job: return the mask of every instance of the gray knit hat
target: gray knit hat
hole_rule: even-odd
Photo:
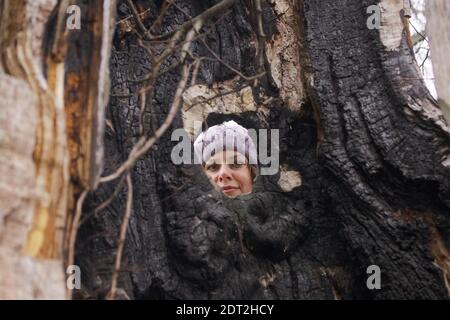
[[[257,164],[257,153],[255,145],[249,134],[247,129],[238,124],[234,121],[229,121],[221,124],[213,126],[201,133],[196,139],[194,143],[194,150],[197,163],[201,163],[203,164],[213,155],[217,152],[225,150],[234,150],[246,156],[250,164]]]

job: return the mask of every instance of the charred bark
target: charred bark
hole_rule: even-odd
[[[373,2],[348,1],[346,7],[330,1],[305,2],[306,35],[314,84],[314,104],[320,114],[320,120],[324,133],[320,144],[319,159],[326,170],[328,194],[339,219],[346,242],[356,266],[361,270],[372,263],[381,267],[384,284],[382,290],[372,292],[374,298],[448,298],[448,241],[444,247],[443,255],[436,256],[436,247],[448,240],[448,170],[443,164],[442,148],[448,144],[448,134],[440,128],[438,121],[426,116],[424,111],[416,107],[437,109],[437,105],[425,88],[408,45],[405,31],[401,30],[400,41],[394,51],[388,51],[377,31],[366,28],[364,15],[353,14],[355,9],[361,12]],[[393,33],[400,31],[394,28],[389,31]],[[339,25],[335,24],[339,16]]]
[[[232,118],[251,128],[280,128],[280,172],[273,176],[259,176],[253,194],[235,199],[226,199],[215,192],[198,166],[174,165],[170,159],[174,143],[166,133],[130,172],[133,183],[133,210],[127,234],[119,284],[123,298],[151,299],[446,299],[449,295],[449,174],[445,159],[449,143],[448,130],[436,104],[421,80],[403,28],[400,1],[381,1],[381,6],[398,5],[387,8],[399,14],[384,17],[382,29],[368,30],[366,8],[378,1],[347,0],[344,4],[332,0],[306,1],[298,3],[286,1],[263,3],[264,32],[266,39],[262,66],[257,56],[258,23],[252,2],[240,2],[204,26],[206,43],[228,65],[249,76],[263,69],[266,75],[249,91],[239,89],[237,94],[251,101],[237,111],[229,112],[212,108],[204,120],[209,126]],[[105,175],[114,171],[127,157],[139,134],[139,107],[138,94],[143,78],[151,71],[154,56],[140,45],[136,34],[119,22],[111,58],[111,96],[107,111],[108,126],[105,135]],[[77,243],[77,262],[82,268],[83,286],[77,298],[104,298],[110,287],[126,195],[123,178],[103,185],[87,198]],[[164,121],[180,77],[177,69],[165,72],[158,80],[150,106],[144,115],[144,127],[151,135]],[[187,90],[193,96],[207,95],[209,88],[241,85],[234,72],[218,61],[208,61],[201,66],[196,84]],[[159,31],[167,33],[213,4],[191,0],[169,9]],[[160,2],[135,1],[140,13],[149,10],[143,21],[148,28],[156,18]],[[381,290],[368,290],[366,268],[375,264],[381,268]],[[197,116],[187,106],[171,125],[178,129]],[[194,55],[212,56],[205,44],[196,39],[191,49]],[[116,199],[101,212],[93,214],[96,207],[110,197],[117,187],[121,188]],[[118,2],[118,22],[131,14],[124,0]],[[279,50],[290,31],[294,37],[294,50]],[[301,176],[301,183],[288,187],[279,181],[291,176]],[[177,60],[174,54],[163,65],[164,71]],[[391,38],[386,38],[386,27],[391,31]]]

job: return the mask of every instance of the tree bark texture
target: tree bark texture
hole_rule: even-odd
[[[450,291],[450,247],[449,130],[438,105],[424,85],[411,48],[405,0],[314,0],[244,1],[188,0],[169,5],[167,1],[132,1],[144,26],[137,21],[129,1],[0,0],[0,290],[0,298],[64,298],[64,266],[74,263],[81,267],[82,289],[73,291],[75,299],[108,298],[117,265],[119,239],[127,209],[132,208],[119,272],[116,298],[127,299],[448,299]],[[259,176],[250,195],[229,199],[216,192],[198,165],[175,165],[170,158],[177,141],[171,141],[171,131],[183,127],[192,136],[194,121],[202,121],[205,128],[227,120],[234,120],[250,129],[280,129],[280,169],[276,175]],[[204,57],[188,79],[181,107],[169,129],[133,167],[118,179],[103,183],[100,177],[113,173],[127,158],[143,132],[151,137],[166,120],[182,76],[176,61]],[[178,28],[192,28],[187,21],[220,3],[223,10],[200,21],[202,35],[186,32],[195,39],[176,51],[161,62],[161,75],[154,84],[154,94],[140,95],[168,42],[152,40],[143,27],[155,35],[173,35]],[[81,30],[66,29],[67,7],[70,3],[81,7]],[[366,284],[368,266],[377,265],[381,271],[381,289],[371,291]],[[381,27],[369,29],[367,8],[373,4],[380,8]],[[168,9],[162,20],[157,17],[162,8]],[[71,245],[76,239],[74,262]]]
[[[449,213],[448,129],[436,102],[426,90],[408,43],[408,33],[403,22],[404,2],[399,0],[293,1],[262,1],[263,34],[259,31],[254,1],[240,1],[228,11],[204,24],[205,43],[228,65],[249,76],[265,71],[255,86],[242,88],[243,81],[223,63],[207,60],[201,65],[196,83],[189,86],[184,95],[183,109],[172,125],[172,129],[184,127],[189,131],[193,120],[201,120],[209,126],[232,119],[249,128],[280,128],[280,172],[275,176],[259,176],[252,194],[234,199],[224,198],[214,191],[198,166],[173,165],[170,155],[175,144],[166,133],[130,172],[133,184],[133,210],[127,235],[119,284],[124,298],[141,299],[419,299],[448,299],[450,290]],[[111,60],[111,96],[106,115],[110,124],[105,131],[105,175],[114,171],[127,157],[138,136],[139,110],[138,94],[142,81],[151,70],[154,57],[163,47],[153,46],[156,53],[143,49],[128,24],[119,21],[114,38]],[[95,207],[109,198],[123,178],[103,185],[88,197],[77,241],[77,261],[83,272],[83,289],[77,293],[77,298],[102,298],[109,289],[126,198],[125,187],[111,204],[99,213],[93,214]],[[166,116],[180,76],[177,69],[166,72],[158,79],[150,107],[144,115],[146,129],[152,132],[160,126]],[[169,32],[216,2],[190,0],[170,8],[158,31]],[[134,1],[139,12],[150,12],[143,20],[146,27],[152,25],[161,2]],[[368,290],[366,268],[375,264],[381,268],[381,290]],[[370,29],[366,26],[368,5],[378,5],[382,12],[381,29]],[[190,47],[193,55],[213,57],[211,53],[199,39]],[[200,101],[228,88],[237,88],[236,92],[205,103]],[[125,1],[118,1],[118,21],[130,15]],[[258,38],[265,35],[265,45],[259,59]],[[175,55],[164,62],[163,71],[177,60]]]
[[[448,61],[448,53],[450,49],[450,19],[448,19],[450,15],[450,7],[449,3],[443,0],[438,0],[436,1],[428,1],[426,10],[427,22],[426,31],[429,36],[431,49],[436,88],[438,93],[438,98],[439,104],[447,121],[450,121],[450,64]]]
[[[76,3],[90,14],[83,19],[83,29],[70,34],[66,26],[66,12],[68,1],[43,0],[37,1],[16,1],[2,0],[0,4],[0,107],[1,111],[0,146],[0,170],[2,178],[0,189],[0,298],[39,299],[64,299],[66,285],[64,260],[67,256],[67,241],[73,215],[67,215],[68,210],[73,213],[74,202],[82,187],[89,189],[96,185],[100,172],[104,116],[104,105],[109,93],[108,63],[114,19],[115,1],[99,1],[89,4],[84,0]]]

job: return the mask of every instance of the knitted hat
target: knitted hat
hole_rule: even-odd
[[[249,131],[234,121],[229,121],[221,124],[213,126],[201,133],[194,142],[194,150],[197,163],[206,163],[209,158],[217,152],[225,150],[233,150],[245,155],[250,164],[257,164],[257,153],[255,145],[248,132]]]

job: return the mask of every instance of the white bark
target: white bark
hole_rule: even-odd
[[[0,299],[63,299],[65,295],[65,285],[62,258],[62,235],[66,211],[68,179],[68,160],[65,131],[64,105],[61,98],[64,78],[64,69],[57,67],[51,83],[46,79],[42,65],[44,59],[42,49],[45,27],[51,11],[56,5],[56,0],[25,1],[21,2],[6,0],[1,2],[0,39],[0,51],[3,65],[0,77],[0,172],[2,180],[0,184]]]
[[[27,83],[17,78],[4,74],[0,74],[0,217],[0,299],[59,299],[64,298],[64,277],[61,260],[47,260],[37,259],[21,254],[32,227],[37,197],[35,165],[33,161],[33,155],[36,139],[38,101]]]
[[[450,123],[450,64],[449,60],[450,46],[450,4],[448,0],[434,0],[430,1],[427,1],[427,33],[429,37],[433,68],[435,76],[435,83],[438,96],[438,102],[448,123]]]

